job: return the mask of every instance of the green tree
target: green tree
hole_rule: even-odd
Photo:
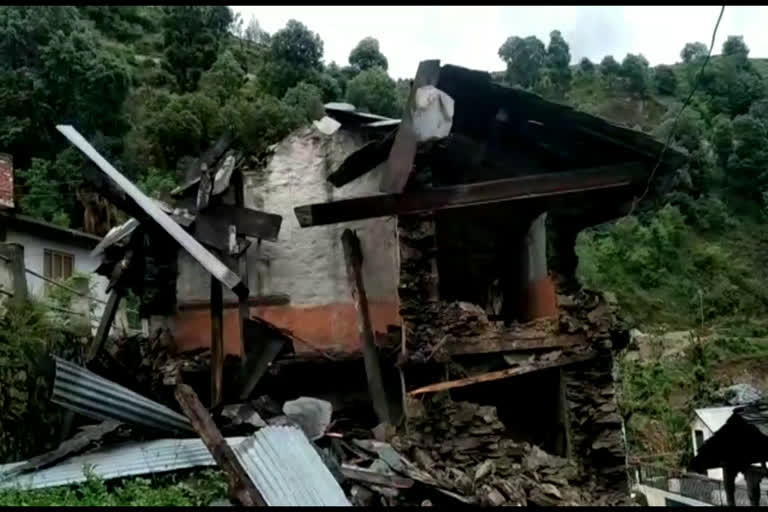
[[[704,43],[698,42],[692,43],[687,43],[681,51],[680,56],[683,62],[687,64],[695,62],[700,59],[705,57],[708,53],[708,47]]]
[[[731,121],[727,115],[721,114],[716,116],[713,122],[712,132],[712,144],[718,163],[721,168],[725,168],[729,158],[733,149],[733,137]]]
[[[217,59],[209,70],[202,74],[200,81],[200,91],[211,97],[223,105],[243,84],[245,77],[244,71],[233,55],[231,51],[227,50],[219,55]]]
[[[594,75],[596,69],[594,64],[591,60],[584,56],[579,63],[579,70],[582,74],[586,76],[590,76]]]
[[[731,57],[740,66],[744,66],[748,65],[748,61],[749,49],[745,43],[742,36],[728,36],[722,47],[722,55],[725,57]]]
[[[175,76],[178,88],[182,92],[190,92],[195,90],[201,74],[209,68],[216,59],[221,42],[225,37],[233,20],[233,15],[229,6],[165,6],[162,23],[163,29],[164,52],[168,71]]]
[[[296,111],[271,95],[264,95],[254,101],[250,102],[240,98],[235,99],[224,108],[223,118],[230,122],[239,144],[242,148],[254,154],[260,154],[270,145],[278,142],[301,124],[301,120]]]
[[[507,39],[498,50],[498,55],[507,64],[506,81],[510,84],[530,88],[536,85],[539,80],[543,68],[546,62],[546,50],[544,44],[534,36],[529,36],[524,39],[513,35]]]
[[[382,68],[373,68],[362,72],[348,83],[346,99],[359,109],[383,116],[399,117],[400,113],[398,109],[399,101],[395,83]]]
[[[268,52],[269,59],[262,70],[261,77],[265,90],[278,97],[282,97],[286,91],[300,82],[309,80],[316,73],[322,70],[323,43],[319,36],[310,30],[303,24],[295,20],[290,20],[284,28],[278,31],[271,37]]]
[[[615,59],[612,55],[606,55],[602,60],[600,64],[600,72],[605,75],[618,75],[621,70],[621,66]]]
[[[372,37],[366,37],[358,43],[356,47],[351,52],[349,56],[349,61],[350,65],[354,66],[361,71],[364,71],[375,67],[379,67],[386,71],[388,68],[388,62],[386,57],[381,53],[378,40]]]
[[[640,53],[639,55],[627,54],[621,64],[620,76],[625,79],[626,87],[629,92],[644,96],[648,89],[648,62]]]
[[[761,122],[748,115],[739,115],[732,122],[733,142],[733,150],[728,160],[726,178],[727,185],[743,199],[762,200],[762,193],[768,183],[766,172],[768,168],[768,132]]]
[[[547,49],[547,55],[546,64],[553,84],[558,96],[562,96],[570,87],[571,75],[570,63],[571,57],[569,46],[562,36],[560,30],[553,30],[550,34],[550,40]]]
[[[303,122],[307,122],[319,119],[323,117],[325,112],[322,93],[318,87],[305,82],[301,82],[287,91],[282,101],[287,107],[292,108]]]
[[[672,67],[667,65],[658,65],[654,70],[654,82],[656,90],[659,94],[668,95],[672,96],[677,92],[677,78]]]

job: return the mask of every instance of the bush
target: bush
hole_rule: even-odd
[[[80,346],[77,339],[54,326],[45,307],[34,301],[19,303],[9,301],[4,304],[5,311],[0,319],[0,462],[10,462],[25,458],[53,448],[58,444],[63,410],[50,402],[53,378],[53,369],[49,354],[53,353],[71,359],[80,360]]]

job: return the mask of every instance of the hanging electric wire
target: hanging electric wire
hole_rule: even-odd
[[[682,113],[690,103],[701,82],[704,70],[709,62],[712,54],[718,29],[724,13],[725,6],[723,5],[721,9],[712,33],[711,40],[708,52],[697,74],[692,87],[682,106],[675,117],[664,145],[660,153],[656,163],[650,174],[643,192],[633,203],[632,207],[627,215],[628,216],[632,215],[636,207],[645,197],[649,191],[651,184],[662,161],[665,153],[674,137],[676,127]]]

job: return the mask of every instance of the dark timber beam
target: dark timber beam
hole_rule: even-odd
[[[380,182],[380,192],[397,193],[402,192],[411,173],[418,143],[418,138],[414,128],[411,114],[414,108],[414,100],[416,92],[419,88],[429,85],[436,86],[439,80],[440,72],[440,60],[427,60],[420,63],[415,77],[412,84],[402,121],[399,126],[387,163],[387,167]]]
[[[347,229],[343,232],[342,237],[348,280],[352,297],[358,317],[358,326],[361,338],[365,368],[369,392],[375,412],[380,423],[391,423],[387,399],[381,373],[381,369],[375,339],[362,272],[362,265],[363,257],[359,239],[352,230]]]
[[[633,163],[607,166],[575,171],[528,175],[515,178],[455,186],[416,190],[401,194],[386,194],[299,206],[293,209],[301,227],[317,226],[370,218],[408,214],[516,200],[552,197],[589,191],[630,186],[646,174],[645,168],[641,163]]]

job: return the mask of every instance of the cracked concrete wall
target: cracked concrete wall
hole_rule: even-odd
[[[291,331],[300,338],[324,349],[352,352],[359,350],[359,336],[355,311],[348,286],[341,236],[346,228],[354,229],[360,239],[364,258],[363,273],[377,339],[384,342],[388,325],[399,325],[397,300],[398,262],[395,218],[382,218],[307,228],[300,228],[293,207],[306,204],[377,194],[383,165],[339,189],[325,180],[348,155],[365,144],[361,134],[340,129],[331,136],[324,135],[312,125],[297,130],[276,145],[264,168],[245,171],[245,206],[281,215],[283,219],[278,241],[255,243],[247,250],[250,296],[284,294],[290,297],[290,305],[253,307],[252,313]],[[179,302],[209,300],[209,283],[199,265],[189,258],[181,257],[179,261],[179,278],[177,287]],[[184,350],[208,344],[207,311],[199,312],[180,312],[182,319],[177,338],[181,338]],[[238,347],[228,340],[237,330],[224,325],[226,352],[236,352]],[[235,299],[230,292],[224,298]]]

